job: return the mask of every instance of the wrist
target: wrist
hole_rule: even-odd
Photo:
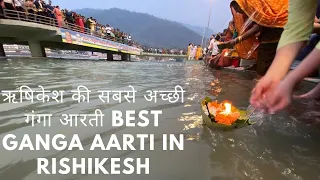
[[[279,59],[275,58],[273,61],[272,65],[269,68],[266,74],[268,76],[279,81],[283,80],[287,75],[288,73],[287,68],[281,67],[283,68],[278,68],[285,65],[281,64],[283,63],[278,63],[280,62]]]
[[[274,80],[272,81],[276,81],[279,82],[285,77],[283,77],[277,73],[276,72],[272,72],[270,69],[265,75],[264,77],[268,77],[269,78]]]
[[[296,73],[292,72],[291,71],[285,79],[286,83],[292,87],[293,87],[300,82],[303,78],[301,79],[298,75],[297,77]]]
[[[297,84],[296,81],[294,81],[289,78],[285,78],[281,83],[284,87],[286,87],[288,91],[286,91],[290,94],[292,94],[292,93],[295,88]]]
[[[240,36],[236,38],[235,39],[234,43],[236,44],[240,43],[241,39],[241,36]]]

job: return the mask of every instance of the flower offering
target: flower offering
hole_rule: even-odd
[[[247,114],[246,111],[242,111],[233,106],[231,102],[227,101],[222,101],[224,102],[220,103],[217,101],[213,101],[209,98],[207,97],[201,103],[202,107],[203,117],[204,124],[205,124],[210,127],[226,127],[237,128],[246,126],[251,124],[247,118]]]

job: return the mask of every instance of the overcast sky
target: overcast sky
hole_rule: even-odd
[[[53,5],[58,5],[63,8],[74,9],[87,8],[104,9],[115,8],[113,7],[124,9],[131,11],[141,12],[146,13],[162,18],[175,21],[203,27],[207,26],[209,15],[211,1],[212,1],[212,11],[210,24],[210,28],[217,31],[227,26],[227,24],[231,17],[229,5],[232,0],[52,0]]]

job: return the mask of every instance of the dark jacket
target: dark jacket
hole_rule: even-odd
[[[34,3],[34,5],[35,5],[37,9],[41,9],[40,2],[41,4],[40,0],[36,0]],[[44,7],[43,4],[42,7]]]

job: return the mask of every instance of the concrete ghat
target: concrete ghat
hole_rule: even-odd
[[[247,70],[243,67],[233,68],[235,67],[232,66],[228,67],[224,67],[223,69],[228,71],[243,72],[255,72],[253,71],[249,71]],[[309,78],[304,78],[304,82],[305,81],[313,83],[320,83],[320,77],[307,77]]]

